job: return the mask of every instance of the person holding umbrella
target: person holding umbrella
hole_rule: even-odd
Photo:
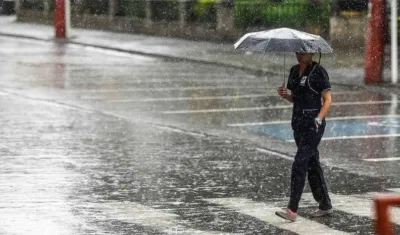
[[[328,75],[326,71],[320,64],[313,61],[313,53],[296,52],[296,56],[298,63],[290,69],[290,74],[288,79],[287,88],[285,86],[279,87],[278,94],[285,99],[293,104],[292,120],[291,124],[298,149],[293,162],[291,174],[291,183],[290,200],[287,208],[281,211],[277,211],[275,214],[287,220],[295,221],[307,174],[308,174],[308,181],[314,198],[319,204],[319,209],[311,214],[316,217],[332,214],[333,211],[322,169],[320,164],[318,146],[324,133],[326,123],[325,118],[331,106],[331,88]],[[287,91],[290,90],[290,95]]]
[[[288,28],[279,28],[263,31],[246,33],[234,45],[235,49],[262,52],[277,52],[284,53],[284,68],[285,66],[285,53],[296,53],[298,64],[291,68],[287,86],[285,81],[286,77],[284,72],[283,86],[278,89],[278,94],[288,101],[293,103],[292,123],[291,123],[296,144],[298,149],[292,166],[290,200],[288,206],[281,211],[277,211],[275,214],[287,220],[294,221],[296,220],[299,203],[304,188],[307,175],[314,199],[319,203],[319,209],[311,215],[317,217],[332,214],[333,210],[319,159],[318,146],[324,133],[326,123],[325,118],[330,108],[332,100],[330,91],[331,87],[329,81],[329,77],[325,69],[318,63],[313,60],[313,55],[318,52],[321,60],[321,53],[331,53],[334,51],[327,42],[320,36]]]

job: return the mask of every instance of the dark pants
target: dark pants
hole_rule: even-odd
[[[317,129],[313,127],[301,130],[294,131],[294,136],[296,144],[298,148],[292,167],[291,180],[291,193],[288,208],[295,212],[297,212],[302,193],[305,185],[306,176],[308,172],[308,181],[314,198],[319,204],[319,209],[324,210],[331,209],[332,207],[322,169],[320,164],[318,147],[325,129],[325,125],[322,125]]]

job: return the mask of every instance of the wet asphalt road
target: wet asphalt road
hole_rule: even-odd
[[[373,193],[399,188],[399,161],[377,161],[385,158],[399,157],[400,131],[398,94],[383,92],[368,92],[334,85],[334,102],[328,123],[331,127],[320,147],[324,168],[334,204],[339,209],[334,216],[322,219],[310,219],[306,212],[316,205],[305,199],[299,214],[305,217],[306,230],[274,220],[273,209],[286,206],[291,161],[296,148],[290,139],[289,121],[291,113],[290,105],[276,96],[276,88],[282,82],[280,77],[260,77],[237,70],[198,64],[169,61],[70,45],[0,37],[1,111],[0,117],[2,142],[0,149],[3,161],[0,167],[0,234],[259,234],[373,234],[370,206]],[[258,203],[268,205],[264,210],[250,209],[260,207]]]

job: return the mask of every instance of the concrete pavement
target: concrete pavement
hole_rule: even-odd
[[[150,56],[168,59],[198,62],[208,64],[215,64],[230,67],[239,68],[259,74],[278,73],[283,75],[292,65],[296,63],[294,56],[290,54],[286,54],[286,65],[285,70],[283,65],[284,61],[284,57],[282,53],[270,53],[266,54],[235,51],[233,47],[233,43],[223,43],[183,40],[184,39],[156,37],[141,35],[116,33],[97,30],[77,29],[73,29],[69,43],[96,47],[130,53]],[[366,87],[363,83],[364,63],[364,54],[362,50],[358,48],[348,49],[339,49],[335,48],[335,54],[322,56],[321,63],[328,71],[330,75],[332,84],[348,85]],[[0,35],[4,35],[41,40],[54,40],[54,29],[52,26],[23,23],[17,23],[14,16],[9,17],[2,16],[0,19]],[[384,74],[384,81],[390,82],[390,63],[386,63]],[[396,89],[400,86],[386,85],[383,89]],[[367,88],[381,88],[376,86]],[[314,58],[318,61],[318,55]]]

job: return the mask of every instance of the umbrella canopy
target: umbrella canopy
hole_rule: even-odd
[[[235,49],[251,51],[264,52],[296,52],[317,53],[315,52],[324,53],[331,53],[334,51],[325,40],[320,36],[304,32],[288,28],[279,28],[270,30],[257,32],[247,33],[237,41],[234,45]]]

